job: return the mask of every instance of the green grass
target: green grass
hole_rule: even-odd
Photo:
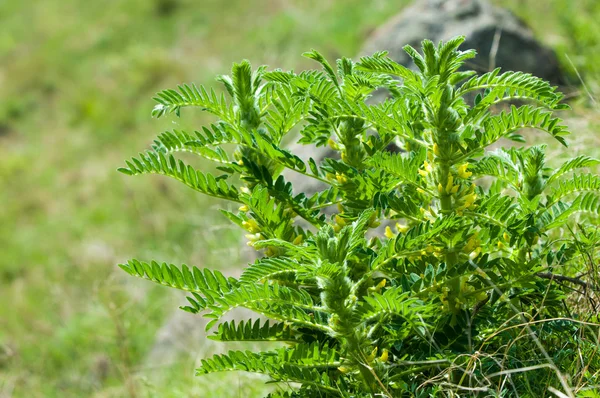
[[[231,0],[226,4],[220,0],[138,0],[94,2],[80,0],[23,2],[18,0],[0,2],[0,204],[0,397],[187,397],[255,396],[265,389],[253,377],[241,374],[194,378],[193,369],[197,357],[224,348],[198,342],[176,365],[151,370],[144,362],[159,327],[180,301],[182,296],[129,277],[114,265],[129,258],[152,259],[225,269],[240,268],[239,232],[206,208],[216,204],[160,177],[128,178],[114,171],[134,150],[148,144],[163,129],[197,126],[209,120],[199,113],[185,112],[183,119],[150,119],[153,93],[181,82],[212,83],[216,74],[227,73],[231,63],[245,58],[276,67],[302,69],[310,63],[299,54],[313,47],[332,57],[355,54],[370,31],[407,3],[390,0],[370,2],[367,8],[361,0],[316,1]],[[572,60],[592,95],[600,93],[600,35],[596,21],[600,18],[600,7],[595,0],[551,0],[551,7],[533,0],[509,1],[503,2],[531,24],[542,39],[557,48],[568,69]],[[600,115],[593,102],[582,95],[571,120],[579,137],[575,143],[581,151],[596,146]],[[543,7],[545,18],[535,18]]]

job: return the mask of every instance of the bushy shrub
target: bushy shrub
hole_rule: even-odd
[[[547,83],[526,73],[494,71],[478,76],[461,68],[476,52],[459,50],[463,37],[443,43],[423,42],[422,55],[408,45],[405,49],[419,69],[414,72],[394,62],[381,52],[355,62],[343,57],[334,68],[316,50],[303,54],[321,64],[322,69],[295,73],[261,67],[253,72],[247,60],[233,66],[231,76],[218,77],[227,94],[187,85],[158,93],[153,115],[179,114],[183,107],[198,107],[218,117],[215,123],[196,132],[172,131],[161,134],[151,149],[128,162],[120,171],[128,175],[161,174],[172,177],[198,192],[239,204],[239,212],[221,211],[247,233],[248,243],[263,256],[246,267],[238,280],[208,269],[134,260],[120,266],[129,274],[190,292],[188,311],[210,318],[206,329],[216,329],[210,338],[221,341],[281,341],[287,345],[265,352],[232,352],[203,360],[197,374],[234,370],[263,373],[283,387],[272,397],[469,396],[575,396],[577,391],[591,391],[600,370],[595,346],[598,341],[594,271],[599,238],[596,226],[580,214],[599,215],[600,177],[578,171],[600,162],[587,156],[576,156],[554,169],[546,164],[545,145],[490,149],[507,140],[524,143],[523,128],[542,129],[566,147],[567,130],[552,111],[569,108],[561,102],[563,96]],[[302,145],[330,146],[339,156],[322,160],[302,159],[282,146],[285,136],[299,133]],[[317,181],[323,189],[310,197],[298,191],[281,175],[285,168]],[[218,164],[219,175],[202,172],[173,156],[180,151],[191,152]],[[222,316],[237,307],[246,307],[266,319],[220,322]],[[388,90],[390,99],[374,105],[367,101],[375,90]],[[526,103],[499,111],[502,102]],[[237,148],[232,156],[226,145]]]

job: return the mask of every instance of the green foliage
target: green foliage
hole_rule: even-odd
[[[525,73],[492,71],[479,77],[461,67],[476,52],[459,50],[462,36],[441,44],[423,41],[422,54],[408,45],[405,49],[419,70],[411,71],[379,53],[354,62],[343,57],[335,68],[315,50],[303,54],[321,65],[322,71],[293,72],[252,70],[248,61],[233,65],[231,76],[219,77],[229,98],[202,87],[184,85],[158,94],[154,117],[180,112],[185,107],[198,107],[220,119],[202,132],[166,131],[155,142],[153,149],[118,170],[128,175],[158,173],[173,177],[201,193],[238,203],[239,212],[223,211],[224,215],[247,232],[248,244],[262,254],[237,280],[209,270],[134,260],[120,266],[129,274],[190,292],[185,310],[208,317],[207,330],[217,326],[213,339],[224,341],[284,341],[289,346],[259,353],[235,351],[203,360],[197,374],[239,370],[267,375],[272,382],[291,383],[280,396],[357,397],[378,396],[454,396],[465,389],[481,396],[542,396],[554,391],[574,397],[570,375],[597,386],[598,360],[594,352],[579,363],[578,344],[597,345],[597,318],[590,318],[590,307],[570,314],[567,303],[590,299],[598,287],[592,273],[600,239],[587,215],[599,216],[600,179],[595,174],[570,174],[600,161],[581,155],[552,170],[545,162],[545,145],[489,150],[502,139],[524,142],[525,127],[539,129],[566,147],[567,130],[553,112],[567,108],[560,93],[546,82]],[[322,160],[304,159],[280,147],[284,137],[296,131],[304,145],[329,145],[339,156]],[[294,190],[281,173],[287,169],[328,187],[310,198]],[[177,151],[187,151],[216,162],[219,175],[200,172],[174,158]],[[222,316],[240,306],[274,321],[222,322]],[[388,89],[391,98],[380,104],[371,104],[368,100],[374,89]],[[530,103],[497,112],[502,103],[514,100]],[[222,146],[236,145],[232,160]],[[392,143],[401,151],[388,151]]]

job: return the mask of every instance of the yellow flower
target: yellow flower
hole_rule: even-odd
[[[335,177],[339,183],[343,184],[347,182],[348,182],[348,178],[344,175],[339,173],[336,173]]]
[[[245,237],[250,241],[246,243],[248,244],[247,245],[252,247],[256,241],[258,241],[262,239],[263,238],[261,234],[260,233],[257,233],[253,234],[246,234]]]
[[[465,208],[467,208],[471,206],[476,200],[477,199],[477,195],[474,193],[473,193],[466,195],[464,198],[465,204]]]
[[[465,179],[469,178],[472,174],[472,172],[467,172],[466,170],[469,165],[469,163],[465,163],[459,166],[458,167],[458,176],[461,178]]]
[[[261,235],[260,233],[256,233],[254,234],[246,234],[245,236],[248,240],[253,241],[257,241],[261,239]]]
[[[386,226],[385,231],[385,236],[390,239],[394,238],[395,235],[389,226]]]
[[[503,249],[505,248],[505,245],[500,241],[497,242],[497,247],[502,250]]]
[[[418,172],[421,176],[426,177],[427,177],[428,173],[427,171],[420,169],[419,168]]]
[[[240,209],[237,209],[241,212],[245,212],[249,211],[249,207],[246,205],[244,205],[238,208]]]
[[[437,143],[434,143],[433,147],[433,151],[436,156],[440,156],[439,147]]]
[[[450,193],[452,194],[456,194],[458,191],[460,187],[459,185],[454,185],[451,190]]]
[[[395,226],[399,233],[406,233],[409,229],[410,228],[406,225],[397,223],[396,224]]]
[[[437,188],[439,193],[442,194],[444,193],[443,187],[441,183],[438,183],[438,184]]]
[[[450,175],[449,174],[448,179],[446,186],[446,192],[450,194],[453,187],[454,179],[452,175]]]
[[[335,221],[338,225],[343,226],[347,225],[346,224],[346,220],[339,216],[340,215],[335,215]]]
[[[375,293],[379,293],[386,284],[386,279],[382,279],[377,285],[371,288],[369,288],[369,290],[375,292]]]
[[[426,161],[424,161],[424,169],[429,173],[431,173],[433,170],[432,166]]]
[[[369,287],[368,290],[368,291],[372,292],[379,293],[384,286],[385,288],[386,282],[386,281],[384,278],[383,280],[379,282],[376,286]]]
[[[298,235],[298,237],[297,235],[293,241],[293,244],[298,245],[300,245],[301,244],[303,240],[303,236],[302,235]]]
[[[506,242],[509,242],[510,241],[510,237],[508,233],[506,232],[504,232],[503,237]]]
[[[383,349],[382,353],[379,359],[383,362],[387,362],[388,360],[388,351],[387,349]]]
[[[242,222],[242,227],[251,233],[255,233],[260,232],[260,228],[255,219],[249,219],[246,221]]]

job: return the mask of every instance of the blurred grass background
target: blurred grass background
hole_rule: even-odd
[[[182,299],[177,293],[127,276],[114,264],[134,257],[224,269],[240,268],[239,234],[216,211],[217,203],[198,196],[173,181],[155,177],[128,178],[115,172],[124,160],[147,146],[162,129],[194,127],[211,120],[198,112],[185,112],[183,118],[150,119],[153,93],[185,81],[213,85],[215,75],[228,73],[231,63],[246,58],[255,64],[299,70],[313,65],[299,54],[314,47],[331,58],[355,55],[370,32],[409,2],[394,0],[258,0],[108,0],[100,2],[77,0],[0,1],[0,277],[0,397],[252,397],[264,388],[252,377],[240,374],[193,378],[194,358],[214,348],[192,353],[173,366],[155,368],[144,362],[158,329]],[[575,68],[585,85],[575,80],[579,96],[573,100],[574,111],[569,115],[576,144],[588,154],[599,156],[600,112],[596,102],[600,89],[600,3],[596,0],[510,0],[494,2],[510,8],[533,28],[540,40],[556,49],[566,70],[575,77]]]

